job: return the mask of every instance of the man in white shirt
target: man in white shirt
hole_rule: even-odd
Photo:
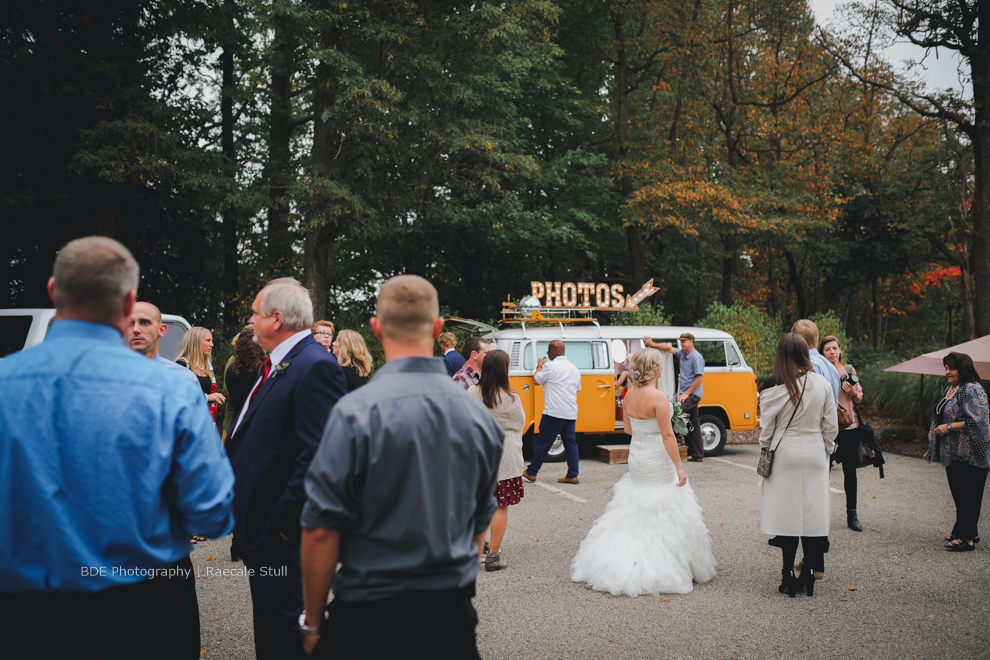
[[[539,434],[531,461],[522,476],[531,482],[535,481],[537,474],[557,436],[562,436],[568,467],[566,476],[558,479],[559,483],[578,484],[579,458],[575,432],[575,424],[578,412],[577,393],[581,388],[581,375],[578,369],[564,357],[565,345],[561,340],[554,340],[549,345],[546,357],[540,357],[534,376],[535,383],[544,386],[544,411],[539,428]]]

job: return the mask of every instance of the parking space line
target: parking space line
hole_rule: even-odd
[[[721,458],[715,457],[709,457],[704,460],[712,460],[722,462],[739,467],[746,469],[751,470],[755,472],[756,468],[755,467],[738,463]],[[831,493],[844,494],[845,491],[830,487]]]
[[[524,485],[529,486],[535,485],[557,494],[559,494],[575,502],[585,503],[589,501],[587,500],[562,490],[556,487],[537,481],[535,482],[528,482]]]

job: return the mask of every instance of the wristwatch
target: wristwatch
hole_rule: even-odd
[[[322,623],[318,626],[310,626],[306,625],[306,613],[304,610],[300,615],[298,621],[299,628],[304,636],[318,636],[322,634]],[[328,617],[328,613],[324,610],[324,622]]]

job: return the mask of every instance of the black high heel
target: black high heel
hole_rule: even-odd
[[[806,592],[809,597],[813,597],[814,588],[816,580],[813,570],[808,569],[803,571],[796,581],[796,586],[799,591]]]
[[[799,583],[794,574],[793,570],[781,569],[782,581],[778,588],[779,593],[784,594],[788,594],[791,598],[795,598],[798,590]]]

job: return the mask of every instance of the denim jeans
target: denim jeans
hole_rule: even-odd
[[[564,420],[544,414],[541,419],[539,436],[536,442],[533,456],[526,472],[532,476],[537,475],[545,460],[548,452],[559,434],[562,438],[568,467],[567,478],[577,477],[579,472],[579,455],[575,432],[575,420]]]

